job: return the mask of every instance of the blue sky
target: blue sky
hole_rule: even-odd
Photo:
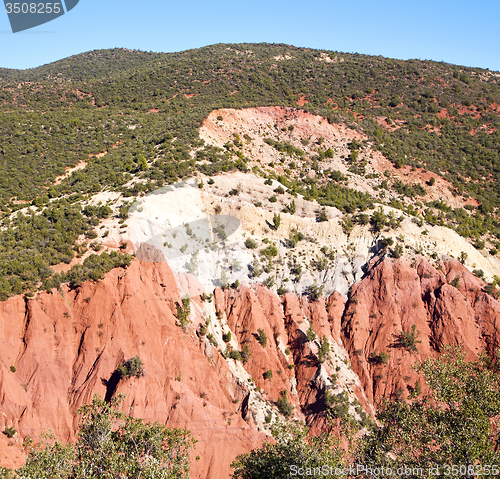
[[[74,9],[56,20],[28,31],[12,34],[6,12],[0,9],[0,67],[17,68],[31,68],[89,50],[118,47],[153,51],[172,52],[218,43],[261,42],[283,43],[312,48],[380,55],[403,59],[413,58],[428,59],[500,71],[500,0],[452,1],[447,0],[421,1],[389,0],[311,0],[307,2],[262,0],[232,2],[225,0],[206,1],[132,0],[81,0]]]

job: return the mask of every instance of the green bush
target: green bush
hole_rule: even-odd
[[[240,352],[242,361],[245,363],[249,360],[250,356],[251,355],[250,350],[247,344],[245,344]]]
[[[237,350],[231,350],[229,354],[229,358],[234,360],[241,361],[243,360],[241,353]]]
[[[248,238],[245,240],[245,244],[246,248],[251,249],[255,249],[257,246],[257,242],[254,240],[250,238]]]
[[[286,390],[282,390],[280,394],[280,398],[277,399],[276,405],[279,411],[283,416],[287,418],[291,416],[293,414],[293,410],[294,408],[292,403],[288,401],[288,395]]]
[[[320,345],[318,352],[318,360],[321,364],[322,363],[326,360],[330,351],[330,345],[325,335],[322,339]]]
[[[304,293],[308,296],[309,300],[314,302],[319,300],[322,296],[324,287],[324,285],[319,285],[315,283],[313,283],[313,284],[307,287]]]
[[[385,365],[387,364],[389,359],[389,355],[387,352],[383,351],[379,353],[373,352],[370,356],[370,361],[375,364],[381,365]]]
[[[336,395],[332,393],[328,390],[325,391],[324,400],[326,405],[329,409],[331,413],[334,417],[338,417],[343,419],[347,419],[349,415],[349,400],[346,390]]]
[[[311,324],[308,329],[306,334],[308,342],[314,341],[317,337],[317,336]]]
[[[13,438],[17,431],[12,427],[6,427],[3,432],[9,439],[12,438]]]
[[[267,345],[268,339],[264,329],[260,328],[258,329],[257,340],[261,346],[265,348]]]
[[[269,258],[274,257],[278,255],[278,251],[276,246],[273,244],[272,244],[263,249],[260,250],[260,254]]]
[[[281,223],[281,217],[279,213],[274,213],[273,220],[273,225],[275,230],[279,230],[278,229]]]
[[[189,475],[189,454],[196,441],[186,429],[169,429],[158,422],[151,425],[120,411],[119,407],[124,398],[123,394],[106,402],[96,395],[90,405],[84,405],[77,411],[79,416],[79,429],[76,442],[63,444],[50,434],[37,443],[26,441],[29,452],[25,464],[19,469],[4,477],[15,479],[25,478],[38,479],[102,478],[106,477],[181,478],[187,479]],[[147,455],[148,461],[143,460]]]
[[[124,363],[119,365],[117,369],[119,372],[122,378],[129,377],[140,377],[145,375],[144,366],[143,362],[139,356],[134,356],[128,360]]]
[[[191,310],[190,305],[190,301],[189,297],[185,297],[183,298],[182,299],[182,306],[178,305],[177,308],[177,319],[178,317],[180,327],[185,330],[190,322],[189,317]]]
[[[418,352],[417,344],[422,342],[418,338],[420,332],[416,329],[416,325],[412,325],[411,330],[407,332],[400,331],[397,341],[397,345],[406,349],[411,352]]]

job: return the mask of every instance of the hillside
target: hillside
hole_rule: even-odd
[[[197,171],[209,175],[236,169],[246,171],[248,159],[229,141],[223,148],[202,142],[198,130],[209,113],[215,109],[271,105],[298,107],[359,132],[364,141],[351,144],[344,154],[348,171],[363,176],[378,175],[372,187],[388,193],[396,190],[399,198],[392,198],[393,207],[406,209],[405,199],[412,198],[422,204],[417,211],[431,224],[449,225],[494,256],[499,248],[498,197],[499,164],[498,137],[499,78],[497,73],[426,61],[398,61],[382,58],[294,48],[288,45],[217,45],[175,54],[155,54],[118,50],[90,52],[28,71],[4,71],[1,77],[0,117],[1,146],[0,194],[4,225],[26,230],[29,240],[8,229],[2,232],[0,262],[2,296],[37,289],[49,273],[47,268],[63,261],[70,261],[78,236],[88,235],[100,215],[80,216],[85,198],[104,190],[116,191],[131,197],[192,175]],[[300,155],[301,148],[287,152],[286,145],[276,144],[277,151],[297,156],[295,189],[324,204],[332,204],[328,197],[342,178],[332,171],[319,172],[318,163],[332,152],[317,143],[305,157]],[[397,168],[411,171],[407,179],[381,177],[381,172],[367,172],[364,152],[368,145],[373,154],[381,154]],[[434,182],[426,172],[434,172],[449,183],[448,205],[426,196],[425,181]],[[11,216],[28,203],[33,203],[47,220]],[[343,208],[347,213],[364,208],[369,200],[347,195]],[[272,167],[263,173],[286,183],[282,170]],[[7,265],[13,255],[28,273],[22,274]],[[77,164],[80,168],[61,181],[60,176]],[[316,177],[304,177],[305,169],[317,169]],[[134,176],[146,179],[141,183],[129,183]],[[58,221],[65,234],[54,229]]]
[[[0,355],[0,429],[14,435],[0,434],[0,466],[18,466],[24,461],[23,439],[49,429],[64,441],[76,438],[76,410],[98,393],[108,400],[123,391],[127,396],[125,404],[136,416],[191,430],[198,443],[191,460],[192,477],[228,478],[231,460],[266,441],[275,422],[294,417],[321,431],[329,415],[370,427],[380,401],[428,391],[422,376],[411,367],[425,358],[436,358],[445,344],[462,344],[469,360],[485,352],[492,358],[499,345],[500,297],[500,73],[420,60],[407,61],[270,44],[217,45],[171,54],[114,49],[89,52],[27,71],[0,69],[0,327],[5,343]],[[144,376],[121,377],[122,363],[137,356],[144,362]]]

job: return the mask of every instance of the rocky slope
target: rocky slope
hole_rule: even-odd
[[[166,262],[134,261],[127,270],[115,269],[97,283],[87,282],[75,290],[64,288],[30,298],[17,296],[0,304],[0,330],[4,339],[0,357],[0,428],[14,427],[18,433],[10,439],[0,434],[0,465],[15,466],[23,462],[22,439],[29,435],[36,438],[48,428],[64,441],[74,437],[76,409],[97,394],[106,397],[121,392],[127,395],[124,407],[136,416],[191,430],[199,441],[193,454],[192,477],[228,478],[233,457],[262,443],[269,425],[281,415],[274,404],[284,389],[294,409],[294,416],[319,425],[325,417],[325,393],[348,392],[350,413],[359,418],[360,404],[367,413],[373,413],[372,405],[383,397],[407,394],[419,378],[410,367],[417,361],[436,354],[442,344],[463,344],[471,357],[485,350],[491,353],[499,344],[500,304],[484,291],[484,284],[454,260],[443,261],[437,269],[422,258],[416,262],[377,257],[364,278],[353,287],[347,304],[339,293],[314,301],[289,293],[279,297],[264,286],[216,290],[212,302],[201,301],[201,286],[193,277],[174,274]],[[145,376],[113,381],[113,373],[121,362],[137,355],[145,362]],[[409,330],[416,324],[418,352],[410,352],[396,344],[400,332]],[[179,325],[177,308],[186,293],[190,298],[190,322],[184,330]],[[331,348],[324,363],[318,362],[319,337],[328,339]],[[230,350],[241,350],[247,344],[249,356],[246,362],[230,359]],[[371,359],[383,351],[389,353],[387,364]],[[306,336],[311,325],[318,338],[311,341]],[[210,318],[205,336],[199,329]],[[264,333],[268,340],[265,346],[257,338]],[[265,372],[273,372],[266,380]]]
[[[333,323],[338,329],[332,334],[324,305],[319,308],[290,294],[284,298],[284,310],[278,296],[263,286],[253,290],[244,286],[236,290],[216,290],[213,302],[201,302],[201,287],[192,276],[174,275],[166,262],[134,261],[127,270],[115,269],[97,283],[87,282],[75,290],[64,288],[30,298],[17,296],[0,304],[0,326],[4,346],[0,353],[0,428],[14,427],[17,433],[12,439],[0,434],[0,465],[17,466],[23,461],[21,442],[27,435],[36,438],[49,428],[63,441],[74,437],[77,408],[97,394],[107,398],[116,393],[126,393],[125,410],[133,406],[133,414],[151,421],[158,420],[172,427],[187,427],[199,441],[193,455],[193,477],[228,478],[230,464],[237,454],[247,451],[261,443],[269,426],[280,415],[274,403],[285,389],[298,418],[308,418],[325,409],[318,402],[326,385],[332,385],[332,362],[320,366],[315,359],[317,344],[303,340],[309,325],[308,317],[323,325],[321,330],[331,338],[339,336],[341,307]],[[146,373],[143,377],[117,380],[114,373],[120,363],[136,355],[144,361]],[[190,296],[190,323],[182,330],[176,317],[184,295]],[[250,359],[245,363],[229,358],[229,349],[240,350],[245,343],[249,345]],[[262,329],[269,338],[265,347],[254,338]],[[355,382],[354,374],[342,363],[347,378]],[[210,319],[207,335],[200,334],[200,328]],[[222,337],[230,331],[233,337],[225,343]],[[264,372],[273,371],[272,378],[265,379]],[[157,253],[153,250],[149,260]]]
[[[407,396],[420,379],[412,367],[416,362],[437,354],[442,344],[463,345],[470,359],[485,351],[492,355],[499,345],[500,303],[484,290],[484,284],[457,261],[450,258],[442,260],[437,269],[424,259],[410,262],[405,259],[380,261],[373,265],[366,277],[353,287],[343,315],[342,337],[350,356],[353,368],[362,382],[365,393],[370,401],[378,401],[385,397]],[[415,351],[401,345],[401,332],[410,333],[415,327]],[[380,353],[388,353],[388,358],[382,362]]]
[[[277,403],[285,394],[293,417],[320,428],[334,406],[365,424],[382,398],[404,396],[425,385],[412,366],[418,361],[437,354],[443,344],[463,344],[471,358],[484,351],[491,355],[499,345],[500,303],[486,291],[486,285],[465,268],[481,268],[489,281],[500,273],[500,262],[496,256],[483,254],[451,229],[417,221],[412,215],[387,205],[385,195],[398,196],[380,187],[384,177],[422,184],[430,179],[428,172],[397,170],[358,131],[291,108],[267,107],[242,110],[217,110],[209,115],[200,134],[208,145],[238,147],[256,174],[237,172],[198,177],[157,190],[132,202],[127,222],[120,216],[124,198],[115,192],[102,192],[87,200],[92,205],[108,204],[114,213],[95,228],[103,250],[124,249],[137,255],[130,268],[111,270],[101,282],[86,282],[73,290],[67,286],[31,297],[17,296],[0,303],[0,334],[4,346],[0,352],[0,432],[11,426],[17,431],[12,439],[0,433],[0,466],[18,466],[24,461],[23,437],[38,437],[49,428],[63,441],[74,439],[77,423],[76,409],[98,394],[108,399],[116,393],[126,393],[125,409],[137,417],[191,430],[198,443],[192,455],[192,478],[228,478],[233,458],[261,444],[269,435],[271,425],[287,414]],[[294,163],[303,159],[280,154],[266,139],[283,142],[305,151],[301,174],[310,178],[332,169],[346,175],[346,185],[371,193],[380,204],[367,210],[371,215],[377,210],[398,221],[377,231],[367,222],[346,227],[348,216],[335,207],[325,207],[326,221],[318,221],[319,205],[261,175],[271,174],[296,176]],[[423,200],[444,199],[456,207],[466,203],[449,192],[447,181],[434,174],[435,182]],[[117,366],[137,355],[145,364],[145,376],[118,379]],[[368,174],[354,173],[346,160],[352,139],[363,143],[360,153]],[[72,262],[80,262],[92,251],[90,239],[80,238],[88,251]],[[332,157],[314,160],[322,148],[331,148]],[[413,334],[412,348],[402,340]],[[421,208],[415,198],[406,204]],[[462,257],[465,267],[450,256]],[[53,269],[68,269],[66,263]]]

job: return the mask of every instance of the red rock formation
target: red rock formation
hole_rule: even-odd
[[[174,275],[165,262],[142,262],[135,259],[129,268],[113,270],[97,283],[87,282],[74,290],[65,287],[58,291],[40,293],[34,298],[14,297],[0,304],[0,333],[3,347],[0,351],[0,431],[12,426],[19,432],[11,439],[0,433],[0,466],[18,466],[25,460],[21,447],[22,439],[28,435],[36,438],[49,428],[64,441],[75,437],[77,408],[91,401],[95,393],[109,398],[111,394],[126,393],[124,409],[149,421],[159,420],[171,427],[187,427],[199,441],[192,456],[192,478],[228,478],[232,459],[262,443],[265,437],[256,427],[246,405],[249,393],[241,374],[248,372],[267,401],[274,403],[285,389],[297,416],[320,428],[324,418],[324,390],[334,376],[333,363],[318,363],[318,342],[307,341],[306,332],[311,324],[317,335],[344,345],[350,356],[353,369],[359,375],[364,391],[351,387],[366,408],[365,394],[370,402],[395,394],[406,395],[420,377],[410,366],[420,360],[436,354],[442,344],[463,344],[471,357],[485,350],[491,353],[500,346],[500,304],[483,290],[483,284],[455,260],[444,261],[439,271],[423,259],[413,266],[406,259],[373,261],[365,278],[353,287],[348,302],[338,293],[316,302],[290,294],[280,297],[261,285],[254,289],[243,286],[235,290],[215,290],[214,303],[225,329],[229,328],[240,350],[247,344],[251,355],[243,366],[225,357],[206,337],[195,333],[209,314],[209,306],[200,299],[201,287],[192,276],[176,278],[180,288],[191,295],[191,322],[185,331],[179,327],[176,315],[181,299]],[[113,381],[112,376],[119,364],[137,354],[144,362],[146,373],[143,377]],[[416,354],[398,346],[398,333],[410,331],[414,324],[419,334]],[[268,340],[265,348],[256,338],[259,328],[264,331]],[[382,351],[389,354],[387,364],[377,359]],[[157,253],[145,248],[141,251],[146,259]],[[263,373],[272,370],[273,378],[265,379]]]
[[[444,261],[439,271],[422,258],[414,267],[405,259],[392,260],[385,258],[372,266],[365,278],[353,287],[343,317],[342,335],[344,344],[350,355],[353,368],[360,378],[367,396],[371,401],[378,401],[385,397],[400,395],[406,396],[420,378],[412,368],[414,364],[430,356],[435,356],[443,344],[463,345],[471,359],[484,350],[490,353],[499,346],[500,303],[487,294],[483,288],[484,284],[457,261],[451,259]],[[400,331],[410,332],[414,324],[418,333],[417,352],[412,352],[398,345]],[[386,365],[377,356],[382,352],[390,354]]]
[[[0,465],[11,467],[20,465],[24,459],[21,448],[22,439],[29,435],[35,438],[50,428],[62,441],[74,439],[77,423],[76,410],[96,394],[108,398],[117,393],[126,393],[125,410],[133,406],[133,414],[148,421],[158,420],[170,427],[184,427],[192,431],[198,442],[192,457],[200,456],[200,460],[192,460],[192,478],[228,478],[234,457],[261,444],[265,436],[256,429],[251,414],[243,410],[249,390],[231,368],[232,359],[225,359],[206,337],[197,335],[196,331],[208,315],[205,304],[200,300],[201,289],[195,278],[189,276],[177,278],[182,291],[189,292],[191,299],[191,324],[185,331],[179,327],[176,315],[181,299],[174,275],[166,262],[146,262],[134,260],[129,268],[113,270],[97,283],[87,282],[74,290],[64,287],[60,291],[42,292],[32,299],[17,296],[0,304],[0,329],[4,340],[0,360],[0,428],[13,427],[19,432],[12,440],[0,433]],[[253,289],[243,286],[235,290],[215,290],[214,306],[237,340],[240,351],[246,343],[250,352],[249,360],[243,365],[267,401],[276,402],[282,391],[286,390],[296,416],[315,424],[316,414],[323,415],[324,373],[332,377],[335,373],[317,362],[317,345],[304,340],[310,323],[320,336],[339,338],[340,314],[344,301],[338,294],[328,300],[329,313],[323,300],[312,304],[291,294],[285,296],[282,303],[278,296],[263,286]],[[120,363],[136,355],[144,361],[146,372],[144,377],[115,380],[113,374]],[[156,258],[156,252],[146,246],[140,250],[144,259]],[[267,335],[267,344],[264,348],[256,339],[259,328]],[[264,379],[265,371],[272,371],[272,378]]]
[[[19,432],[12,440],[0,433],[1,466],[19,466],[23,459],[20,449],[22,438],[28,435],[36,438],[49,428],[62,440],[73,438],[76,424],[75,410],[97,393],[104,397],[113,390],[126,394],[125,411],[133,405],[133,414],[149,421],[159,420],[171,427],[187,427],[199,441],[193,454],[192,477],[226,478],[229,474],[231,461],[239,454],[259,445],[265,436],[249,426],[236,411],[247,392],[232,374],[226,362],[208,341],[199,339],[194,333],[194,326],[185,333],[177,324],[173,312],[180,300],[173,274],[166,263],[142,263],[135,260],[127,270],[115,269],[98,283],[87,282],[75,290],[64,289],[60,292],[41,293],[33,300],[17,296],[0,304],[0,328],[3,346],[0,352],[0,427],[12,426]],[[144,361],[146,372],[144,377],[121,380],[116,386],[109,381],[119,363],[136,355]],[[14,373],[9,370],[11,365],[17,369]],[[202,458],[198,461],[193,459],[198,455]]]

